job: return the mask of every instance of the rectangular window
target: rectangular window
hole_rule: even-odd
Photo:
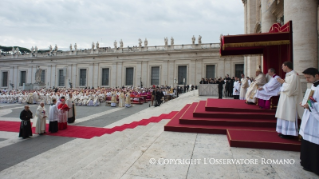
[[[236,77],[240,78],[241,76],[242,73],[243,75],[244,69],[244,64],[235,64],[235,77]]]
[[[215,65],[207,65],[206,68],[206,78],[215,78]]]
[[[151,70],[151,85],[159,85],[159,67],[152,67]]]
[[[26,71],[21,71],[20,74],[20,86],[23,86],[23,83],[26,83]]]
[[[183,85],[183,84],[187,85],[187,66],[178,66],[178,83],[179,85]],[[185,82],[184,80],[185,78]]]
[[[132,68],[126,68],[126,85],[128,85],[132,86],[133,84],[133,75],[134,69]]]
[[[59,72],[59,86],[65,86],[65,79],[63,69],[60,69]]]
[[[109,84],[109,68],[103,68],[102,71],[102,86],[108,86]]]
[[[86,86],[86,69],[80,69],[80,86]]]
[[[42,70],[41,77],[41,82],[45,84],[45,70]]]
[[[8,86],[8,72],[3,72],[2,77],[2,86],[4,87]]]

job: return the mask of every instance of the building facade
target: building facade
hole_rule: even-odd
[[[86,50],[80,50],[76,49],[62,52],[53,50],[42,54],[33,50],[31,54],[21,55],[17,52],[9,56],[1,56],[0,61],[0,77],[1,81],[0,88],[5,89],[23,89],[23,83],[28,84],[33,84],[39,81],[47,88],[58,87],[74,88],[93,87],[110,87],[133,86],[141,86],[148,87],[152,85],[163,85],[174,86],[188,84],[198,84],[202,77],[212,78],[225,77],[226,73],[232,76],[238,76],[244,71],[244,58],[241,56],[227,57],[220,57],[219,53],[220,43],[212,43],[210,44],[172,45],[159,46],[116,48],[104,48],[92,45],[92,49]],[[41,76],[36,77],[36,73],[41,68]]]
[[[318,24],[318,17],[319,11],[318,4],[318,0],[242,0],[244,5],[245,32],[246,34],[257,33],[265,33],[269,32],[271,26],[275,23],[284,24],[292,20],[293,25],[293,59],[294,69],[298,74],[302,75],[302,71],[310,67],[314,67],[318,68]],[[262,64],[262,56],[245,56],[245,73],[252,76],[255,72],[255,69],[260,67]],[[301,79],[302,83],[306,83],[304,79]]]

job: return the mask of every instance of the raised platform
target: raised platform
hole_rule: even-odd
[[[300,151],[300,143],[297,139],[293,140],[284,139],[280,138],[275,130],[276,126],[275,110],[263,110],[255,105],[247,105],[244,100],[221,99],[208,99],[205,101],[201,101],[186,105],[182,110],[178,112],[164,128],[165,131],[188,132],[218,134],[226,134],[231,147],[259,148],[268,149],[273,149],[295,151]]]

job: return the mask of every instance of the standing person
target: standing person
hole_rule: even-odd
[[[66,105],[65,101],[66,103],[65,98],[66,97],[62,96],[60,101],[57,105],[58,109],[58,129],[61,130],[66,129],[67,127],[68,112],[69,108],[67,104]]]
[[[235,77],[235,79],[233,87],[233,95],[234,99],[239,99],[240,91],[240,84],[237,77]]]
[[[313,83],[311,87],[313,94],[305,105],[301,106],[305,108],[304,113],[302,117],[300,129],[299,133],[303,138],[301,142],[301,151],[300,156],[301,162],[300,162],[303,169],[308,171],[313,172],[319,175],[319,162],[318,158],[319,154],[319,73],[317,69],[313,68],[307,68],[303,73],[308,83]]]
[[[151,102],[153,107],[154,98],[156,101],[155,95],[156,97],[156,89],[153,89],[152,93]]]
[[[228,95],[229,97],[233,97],[233,89],[235,80],[234,76],[231,80],[230,78],[230,83],[228,91],[229,94]]]
[[[286,75],[284,80],[279,78],[278,77],[277,81],[282,84],[278,105],[275,117],[277,118],[277,125],[276,130],[281,138],[291,138],[298,135],[298,116],[300,120],[303,113],[303,109],[299,104],[302,100],[302,96],[301,85],[299,77],[297,73],[293,70],[293,66],[292,62],[287,61],[282,64],[282,68]]]
[[[56,104],[56,100],[54,97],[52,100],[52,103],[49,110],[49,132],[54,133],[58,131],[58,110]]]
[[[126,100],[125,101],[125,107],[129,108],[130,106],[131,108],[131,101],[130,92],[127,92],[125,96]]]
[[[125,100],[125,96],[122,90],[121,91],[119,95],[119,107],[124,107]]]
[[[216,83],[218,84],[218,89],[219,99],[222,99],[223,91],[223,85],[225,84],[224,79],[223,81],[220,77],[219,79]]]
[[[72,98],[73,97],[71,92],[69,95],[69,98],[66,102],[67,106],[69,107],[68,116],[68,123],[74,123],[75,119],[75,107],[74,102]]]
[[[46,123],[46,110],[44,106],[44,104],[45,103],[41,102],[36,111],[36,112],[37,119],[36,128],[35,132],[39,134],[39,135],[43,135],[45,133]]]
[[[33,118],[33,114],[32,113],[29,109],[29,107],[27,104],[24,108],[24,109],[20,114],[20,119],[22,120],[20,126],[19,138],[20,137],[22,137],[23,139],[30,138],[28,137],[32,136],[32,132],[30,119]]]
[[[242,76],[241,81],[241,85],[240,94],[240,98],[238,99],[243,100],[245,100],[245,96],[247,91],[248,86],[248,82],[247,77],[246,79],[244,74],[241,74],[241,78]]]

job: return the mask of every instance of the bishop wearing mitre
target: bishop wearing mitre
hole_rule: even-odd
[[[286,75],[284,80],[279,78],[276,80],[283,85],[282,86],[280,92],[280,97],[275,117],[277,118],[277,123],[276,130],[281,138],[291,138],[298,135],[298,120],[303,114],[303,108],[299,104],[302,100],[302,93],[300,80],[298,74],[293,70],[293,66],[292,62],[287,61],[282,64],[282,68]]]

